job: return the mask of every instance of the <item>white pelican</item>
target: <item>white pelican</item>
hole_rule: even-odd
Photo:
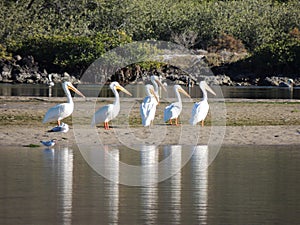
[[[73,91],[79,95],[83,97],[86,97],[72,85],[71,82],[64,82],[62,85],[64,91],[67,97],[67,103],[62,103],[50,108],[46,113],[43,120],[43,123],[54,121],[57,121],[58,126],[62,125],[61,124],[61,120],[71,115],[74,109],[74,105],[71,94],[69,90],[69,89]]]
[[[153,85],[155,93],[158,98],[159,101],[159,89],[158,85],[160,85],[166,93],[166,90],[167,92],[166,88],[161,82],[158,77],[159,76],[153,75],[150,77],[150,79]]]
[[[192,125],[196,125],[197,123],[201,121],[201,125],[204,126],[204,120],[208,114],[209,106],[207,99],[208,99],[207,95],[207,91],[211,92],[214,96],[215,95],[217,94],[209,87],[205,81],[201,81],[199,85],[201,90],[202,90],[203,95],[203,99],[199,102],[196,102],[193,107],[192,111],[192,115],[190,120],[190,124]]]
[[[145,126],[150,126],[154,119],[156,110],[156,106],[157,106],[159,102],[159,98],[155,92],[154,88],[152,85],[148,84],[146,85],[145,86],[146,96],[140,106],[140,112],[142,120],[142,125]]]
[[[54,86],[54,82],[52,80],[52,74],[49,74],[48,76],[49,80],[49,84],[48,82],[49,87],[53,87]]]
[[[178,118],[182,110],[182,103],[179,91],[185,95],[190,98],[190,95],[179,85],[174,85],[174,90],[177,98],[177,102],[175,102],[164,108],[164,120],[166,123],[169,119],[169,121],[172,126],[172,119],[175,119],[175,124],[177,127],[178,123]]]
[[[53,139],[49,141],[40,141],[40,143],[47,147],[51,147],[54,146],[57,140],[55,139]]]
[[[109,125],[108,122],[116,117],[119,113],[120,109],[120,105],[119,94],[117,90],[119,90],[131,96],[133,95],[129,92],[117,82],[112,82],[110,85],[110,87],[113,92],[115,96],[115,100],[113,104],[106,105],[98,109],[95,113],[93,117],[91,125],[94,126],[99,123],[102,122],[104,122],[104,127],[106,130],[109,129]]]

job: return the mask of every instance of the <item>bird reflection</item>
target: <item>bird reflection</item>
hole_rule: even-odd
[[[180,145],[167,145],[165,146],[164,147],[164,156],[166,157],[170,157],[170,164],[168,168],[169,169],[170,169],[171,174],[175,174],[170,178],[171,185],[170,186],[171,188],[169,194],[170,192],[170,202],[172,206],[171,215],[172,213],[170,224],[180,224],[181,216],[181,189],[182,191],[181,182],[181,172],[180,167],[181,169],[182,150],[182,146]]]
[[[104,161],[106,170],[105,171],[105,175],[108,180],[106,180],[104,188],[105,190],[106,196],[108,196],[107,202],[108,201],[107,207],[108,205],[109,218],[110,224],[118,224],[119,210],[119,164],[120,154],[118,149],[116,148],[110,149],[109,146],[104,146],[104,150],[106,151],[105,156],[104,154],[105,159]]]
[[[191,165],[193,180],[192,178],[193,192],[193,207],[197,216],[198,221],[199,219],[199,224],[206,224],[207,222],[207,215],[208,193],[208,173],[207,169],[208,165],[208,153],[209,153],[207,145],[200,145],[198,146],[193,146],[193,155],[191,159]]]
[[[72,204],[73,182],[73,153],[72,149],[68,149],[68,147],[60,148],[52,149],[54,148],[48,148],[44,149],[44,155],[48,165],[53,171],[52,174],[56,175],[57,185],[57,190],[60,196],[59,200],[59,207],[62,213],[61,212],[63,224],[72,224]]]
[[[159,150],[156,146],[152,145],[145,145],[141,147],[140,155],[141,165],[141,183],[143,187],[141,189],[141,199],[142,201],[141,206],[142,214],[145,219],[145,224],[156,224],[158,209],[158,190],[157,186],[158,178],[158,156]]]

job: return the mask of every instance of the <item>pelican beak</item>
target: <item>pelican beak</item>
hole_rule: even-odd
[[[132,94],[124,88],[122,86],[118,85],[117,87],[116,85],[116,89],[121,91],[125,93],[130,96],[132,96]]]
[[[150,92],[155,98],[157,102],[158,104],[159,102],[159,101],[158,97],[155,92],[153,88],[152,89],[151,87]]]
[[[166,87],[163,85],[159,79],[155,79],[156,82],[162,87],[165,92],[167,92]]]
[[[205,84],[205,89],[211,93],[212,94],[216,96],[216,93],[212,90],[210,86],[206,85]]]
[[[77,94],[85,98],[85,96],[77,89],[71,84],[68,84],[67,88],[68,86],[68,90],[69,89],[76,93]]]
[[[192,97],[182,88],[180,88],[177,90],[186,96],[190,98]]]

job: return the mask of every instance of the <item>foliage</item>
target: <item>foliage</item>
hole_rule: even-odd
[[[28,54],[39,60],[39,63],[46,68],[51,68],[50,72],[61,72],[65,71],[75,73],[86,69],[88,65],[107,51],[118,46],[123,43],[129,42],[132,40],[122,32],[112,33],[111,35],[98,33],[92,36],[72,36],[67,34],[65,35],[52,35],[54,36],[40,35],[30,36],[20,43],[9,46],[11,50],[17,54],[23,55]]]
[[[213,41],[213,44],[207,49],[211,52],[221,52],[225,50],[228,51],[232,52],[241,53],[247,52],[244,45],[243,45],[242,41],[235,39],[233,36],[225,34],[221,34],[218,38]]]
[[[4,46],[0,44],[0,59],[6,59],[10,60],[12,58],[11,55],[12,54],[9,54]]]
[[[256,72],[258,71],[270,74],[274,74],[278,73],[283,74],[293,73],[296,71],[300,71],[300,40],[292,40],[294,41],[288,40],[283,40],[270,44],[265,44],[257,48],[254,53],[252,59],[254,65],[256,65]]]
[[[23,1],[7,0],[0,3],[2,13],[0,17],[0,44],[13,54],[31,54],[48,69],[75,70],[80,74],[89,63],[110,49],[132,41],[151,40],[159,40],[175,42],[189,48],[213,49],[218,45],[228,45],[244,46],[248,52],[259,57],[273,56],[269,59],[270,67],[273,63],[286,64],[292,69],[297,62],[298,50],[297,33],[300,27],[300,2],[296,0],[237,0],[233,1],[207,0],[166,1],[160,0],[125,0],[121,1],[117,0],[29,0]],[[218,39],[220,44],[215,44]]]

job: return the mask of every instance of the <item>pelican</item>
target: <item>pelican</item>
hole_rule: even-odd
[[[209,87],[205,81],[201,81],[199,85],[201,90],[203,94],[203,98],[200,102],[196,102],[193,107],[192,111],[192,115],[190,120],[190,124],[192,125],[196,125],[197,123],[201,121],[201,126],[204,126],[204,120],[206,117],[208,113],[209,107],[208,101],[207,92],[208,91],[214,95],[216,95],[216,93]]]
[[[110,85],[110,87],[113,92],[115,96],[115,100],[113,104],[106,105],[98,109],[95,113],[93,117],[91,125],[94,126],[99,123],[102,122],[104,122],[104,127],[107,131],[109,129],[109,125],[108,122],[116,117],[119,113],[120,109],[120,105],[119,94],[117,90],[119,90],[131,96],[133,95],[129,92],[117,82],[112,82]]]
[[[164,120],[166,123],[169,119],[169,121],[172,126],[172,119],[175,119],[175,125],[178,126],[178,118],[182,110],[182,103],[179,91],[185,95],[190,98],[190,95],[179,85],[174,85],[174,90],[177,98],[177,102],[175,102],[164,108]]]
[[[159,100],[159,89],[158,85],[160,85],[166,93],[166,90],[167,92],[166,88],[161,82],[158,77],[159,76],[153,75],[150,77],[150,79],[153,85],[155,93],[158,98],[158,102]]]
[[[55,139],[53,139],[49,141],[40,141],[40,143],[47,147],[53,147],[55,144],[57,140]]]
[[[48,82],[49,87],[53,87],[54,86],[54,82],[52,80],[52,74],[50,74],[48,75],[49,83]]]
[[[144,99],[140,107],[140,112],[142,120],[142,125],[145,126],[150,126],[154,119],[156,110],[156,106],[157,106],[159,102],[159,98],[155,92],[154,88],[152,85],[148,84],[145,87],[146,95],[147,95]]]
[[[43,123],[54,121],[57,121],[58,126],[62,125],[61,124],[61,120],[71,115],[74,109],[74,105],[71,94],[69,90],[69,89],[73,91],[79,95],[83,97],[85,97],[82,93],[75,88],[71,83],[66,81],[62,85],[64,91],[67,97],[67,103],[62,103],[50,108],[46,113],[43,120]]]

